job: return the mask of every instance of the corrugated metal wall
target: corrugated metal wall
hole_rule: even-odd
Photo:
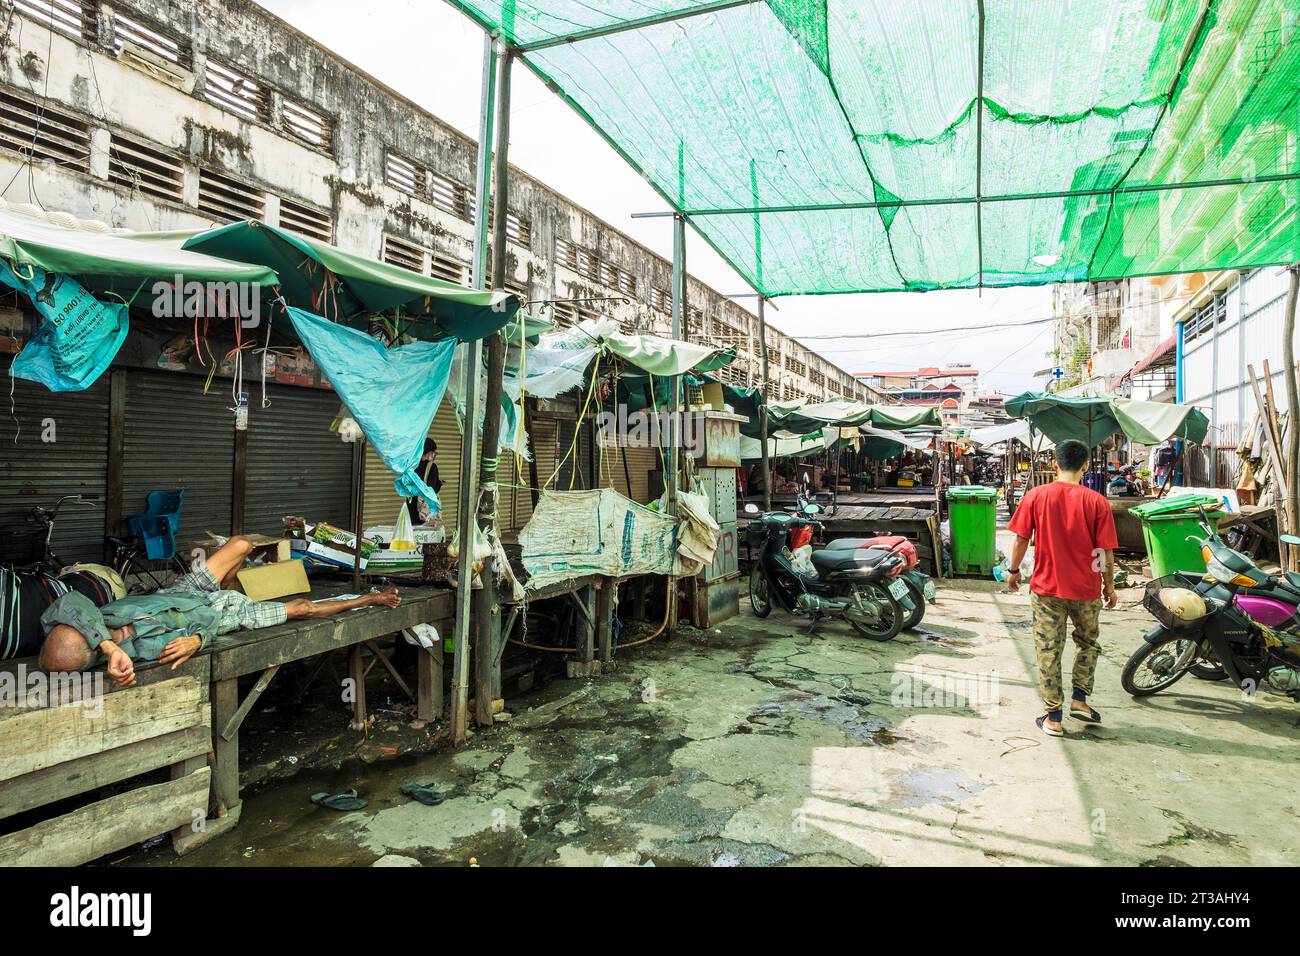
[[[449,402],[442,402],[436,414],[428,434],[438,443],[438,468],[443,485],[439,494],[444,520],[448,525],[448,536],[454,527],[459,500],[459,467],[462,442],[452,407]],[[394,489],[394,475],[381,461],[371,446],[367,445],[364,511],[366,525],[389,525],[395,521],[401,508],[402,500]]]
[[[338,396],[330,391],[279,385],[267,385],[268,408],[260,408],[260,387],[252,393],[249,419],[244,531],[280,535],[283,515],[290,513],[347,527],[352,521],[352,471],[353,445],[344,442],[329,428],[341,405]]]
[[[203,379],[198,376],[130,370],[127,375],[126,415],[123,466],[123,516],[143,512],[149,491],[184,489],[178,546],[210,532],[223,535],[230,533],[234,447],[232,400],[228,382],[216,382],[208,394],[202,393]]]
[[[13,383],[13,412],[6,394],[0,400],[0,524],[25,524],[27,513],[35,506],[51,507],[64,494],[96,495],[95,506],[65,510],[58,518],[52,548],[64,561],[100,561],[103,556],[109,403],[109,377],[105,375],[85,392],[50,393],[43,385],[8,377],[9,357],[2,363],[4,383]]]

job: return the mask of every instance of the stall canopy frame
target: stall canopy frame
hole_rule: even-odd
[[[1282,264],[1300,260],[1300,163],[1293,145],[1300,131],[1295,75],[1300,68],[1300,39],[1288,0],[940,0],[905,5],[884,0],[610,0],[449,0],[518,53],[522,61],[584,117],[763,296],[1044,284]]]

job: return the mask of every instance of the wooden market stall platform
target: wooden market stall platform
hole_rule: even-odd
[[[353,610],[330,618],[299,621],[225,636],[176,670],[152,662],[137,665],[137,686],[117,689],[105,679],[101,693],[79,701],[42,702],[0,710],[0,832],[10,818],[20,818],[20,825],[0,834],[0,865],[78,865],[170,831],[177,851],[183,853],[235,825],[240,813],[239,733],[242,723],[283,665],[342,649],[348,650],[354,727],[366,722],[364,647],[417,701],[418,716],[429,720],[442,712],[443,655],[441,642],[419,652],[416,690],[407,687],[375,641],[425,622],[450,634],[454,592],[447,588],[401,586],[402,604],[396,608],[375,607]],[[33,658],[0,664],[0,676],[25,683],[38,673]],[[92,791],[146,776],[138,785],[105,798],[83,802]],[[344,593],[346,584],[320,583],[310,596],[317,600]],[[241,699],[240,678],[259,675]]]

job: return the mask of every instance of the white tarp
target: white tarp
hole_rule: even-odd
[[[639,574],[694,575],[702,565],[696,556],[706,554],[711,557],[716,544],[717,524],[712,524],[713,544],[708,543],[708,524],[699,520],[700,507],[707,518],[707,503],[690,501],[693,496],[681,494],[685,529],[682,534],[690,559],[679,549],[678,519],[642,506],[611,489],[567,491],[542,491],[536,511],[519,534],[522,562],[529,575],[528,587],[535,589],[583,575],[622,577]]]
[[[986,447],[1014,440],[1029,448],[1040,451],[1050,450],[1056,445],[1040,432],[1032,431],[1029,419],[1019,419],[1005,424],[972,430],[969,437],[974,444]]]

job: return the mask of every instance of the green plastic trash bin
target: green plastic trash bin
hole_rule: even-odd
[[[1204,506],[1211,521],[1216,523],[1224,514],[1217,508],[1222,502],[1217,498],[1195,494],[1188,494],[1147,503],[1130,509],[1130,513],[1140,519],[1153,579],[1181,572],[1204,574],[1206,563],[1201,553],[1199,539],[1204,537],[1199,508]]]
[[[995,561],[996,515],[998,493],[996,489],[984,486],[953,486],[948,492],[953,575],[969,575],[988,576],[992,574]]]

